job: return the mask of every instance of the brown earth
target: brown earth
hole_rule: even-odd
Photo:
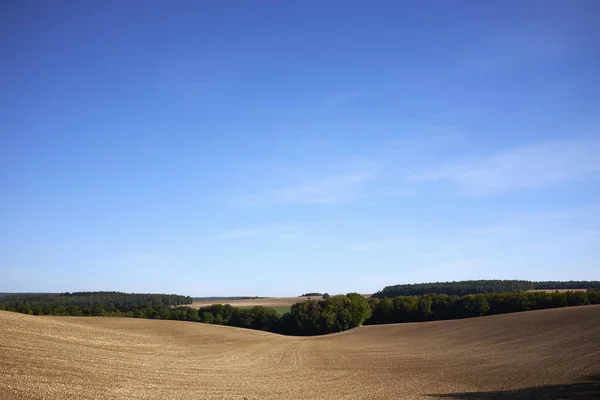
[[[600,398],[600,305],[509,314],[461,320],[362,327],[344,333],[318,337],[287,337],[263,332],[189,322],[91,317],[39,317],[0,311],[0,399],[238,399],[492,399],[539,399],[556,398],[575,399]]]

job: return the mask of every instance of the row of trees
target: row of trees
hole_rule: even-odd
[[[71,293],[51,294],[10,294],[0,298],[0,307],[18,309],[22,307],[28,307],[39,315],[58,315],[66,309],[77,310],[83,315],[98,315],[100,308],[105,312],[118,313],[125,313],[150,307],[154,308],[175,306],[193,303],[191,297],[172,294],[137,294],[117,292],[75,292]]]
[[[371,309],[365,297],[355,293],[333,296],[320,301],[310,300],[292,305],[291,312],[280,316],[273,308],[258,306],[247,309],[219,304],[196,309],[185,306],[170,307],[159,301],[155,304],[145,303],[134,308],[126,307],[113,307],[114,303],[88,305],[88,302],[82,303],[80,308],[76,303],[65,306],[61,303],[51,303],[46,299],[47,303],[42,306],[22,295],[19,302],[13,301],[5,305],[0,305],[0,309],[36,315],[79,316],[115,316],[139,318],[179,320],[232,326],[260,330],[289,335],[316,335],[343,331],[360,325],[371,316]]]
[[[371,296],[375,298],[395,297],[400,296],[422,295],[435,293],[462,296],[470,294],[491,293],[516,292],[532,290],[579,289],[587,289],[600,290],[600,281],[538,281],[540,282],[521,280],[470,280],[468,281],[443,282],[412,284],[407,284],[388,286]]]
[[[569,291],[571,292],[523,292],[517,293],[513,292],[478,294],[470,294],[460,297],[455,295],[439,294],[430,294],[419,296],[400,296],[393,298],[369,298],[369,304],[372,310],[372,316],[364,324],[380,324],[455,319],[542,309],[554,308],[592,304],[600,304],[600,291],[580,292]]]
[[[371,298],[367,301],[363,296],[356,293],[332,296],[320,301],[310,300],[294,304],[289,312],[281,316],[272,308],[259,306],[248,308],[242,308],[219,304],[196,309],[175,304],[168,305],[169,298],[153,302],[127,303],[117,308],[114,299],[105,304],[90,301],[65,306],[61,303],[64,297],[76,297],[96,296],[90,293],[60,296],[61,302],[52,304],[49,297],[42,306],[23,295],[18,297],[22,301],[10,300],[8,305],[0,304],[0,310],[5,310],[37,315],[80,316],[115,316],[139,318],[177,320],[225,325],[266,331],[288,335],[317,335],[343,331],[364,324],[381,324],[455,319],[542,309],[593,304],[600,304],[600,291],[589,290],[585,292],[516,292],[473,294],[462,296],[443,294],[429,294],[418,296],[398,296],[394,298]]]
[[[371,309],[368,302],[362,295],[355,293],[350,293],[346,295],[336,295],[320,301],[307,301],[294,304],[288,318],[284,313],[284,318],[290,319],[289,323],[293,329],[303,335],[316,335],[334,332],[340,332],[358,326],[362,324],[371,317]]]
[[[328,293],[313,292],[309,292],[301,295],[300,297],[322,297],[323,299],[327,299],[331,297],[332,296]]]

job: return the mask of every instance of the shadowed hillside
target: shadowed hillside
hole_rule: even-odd
[[[497,399],[516,400],[539,399],[569,399],[573,400],[582,399],[598,399],[600,396],[600,376],[596,375],[583,378],[582,382],[567,384],[550,385],[516,390],[485,392],[456,393],[437,395],[430,395],[433,397],[440,397],[443,399],[462,399],[466,400],[473,399]]]

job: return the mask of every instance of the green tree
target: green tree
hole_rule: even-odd
[[[156,319],[159,317],[159,313],[153,308],[152,307],[148,307],[144,309],[145,318],[152,319]]]
[[[236,308],[228,323],[228,325],[245,328],[250,328],[253,322],[253,315],[251,310],[246,309]]]
[[[392,322],[403,322],[416,321],[418,317],[418,306],[419,296],[401,296],[393,299],[394,308],[392,315]]]
[[[104,316],[106,313],[104,306],[101,304],[97,304],[92,307],[92,311],[91,315],[96,316]]]
[[[273,309],[269,307],[255,306],[250,309],[250,318],[251,316],[250,328],[260,330],[271,331],[276,326],[279,319],[278,313]]]
[[[199,310],[187,307],[186,308],[187,310],[185,319],[186,321],[195,322],[199,322],[200,320],[198,312],[198,311]]]
[[[49,314],[57,316],[62,316],[66,315],[66,311],[65,307],[61,305],[56,305],[58,306],[53,307],[50,313]]]
[[[590,304],[600,304],[600,291],[588,290],[586,294],[587,294],[588,298]]]
[[[169,307],[163,306],[157,310],[158,312],[158,316],[159,318],[164,320],[171,319],[171,311]]]
[[[78,308],[76,306],[72,305],[66,308],[66,314],[72,316],[81,316],[82,314]]]
[[[33,312],[30,306],[24,304],[20,306],[19,307],[17,311],[20,313],[27,314],[33,314]]]
[[[477,295],[470,294],[462,297],[458,300],[458,312],[457,316],[460,318],[481,316],[487,313],[490,308],[487,299],[486,295],[479,294]]]
[[[292,315],[295,327],[295,331],[299,334],[310,335],[319,334],[321,331],[321,308],[318,302],[310,300],[292,305],[290,314]]]
[[[423,296],[421,296],[418,301],[418,313],[425,319],[432,314],[433,314],[432,307],[432,297],[427,295]]]
[[[332,296],[329,299],[319,302],[321,309],[320,322],[321,320],[321,329],[322,333],[337,332],[343,331],[351,328],[352,322],[352,315],[350,311],[350,300],[347,296],[341,295],[338,295]]]
[[[201,314],[201,319],[200,317],[201,322],[211,324],[215,322],[215,316],[211,313],[207,311],[206,311]]]
[[[566,293],[567,299],[567,304],[570,306],[576,306],[589,304],[587,293],[577,291],[579,292],[568,292]]]
[[[553,308],[555,308],[566,307],[568,303],[567,300],[567,296],[565,292],[558,292],[558,291],[551,294],[551,303]]]
[[[486,296],[482,294],[478,294],[474,296],[475,298],[473,309],[475,315],[480,316],[484,315],[489,312],[490,307]]]
[[[349,299],[349,308],[351,324],[351,327],[356,327],[362,325],[364,321],[371,317],[372,311],[367,300],[361,295],[357,293],[349,293],[345,296]]]

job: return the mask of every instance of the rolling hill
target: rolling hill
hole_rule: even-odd
[[[317,337],[287,337],[269,333],[229,327],[174,321],[84,317],[39,317],[0,311],[0,399],[249,399],[471,399],[486,398],[529,399],[534,391],[539,398],[597,398],[600,392],[600,306],[582,306],[458,320],[362,327],[343,333]]]

